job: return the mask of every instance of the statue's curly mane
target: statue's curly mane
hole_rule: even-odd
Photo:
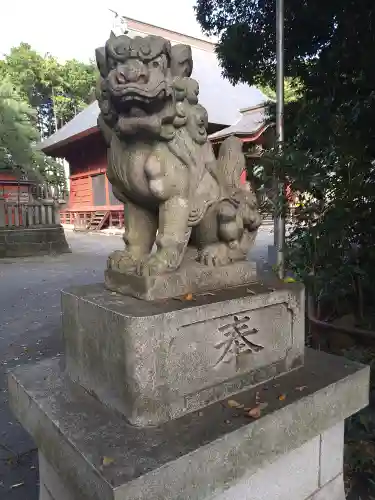
[[[105,47],[97,50],[97,61],[100,73],[97,89],[97,97],[100,109],[100,127],[107,126],[123,139],[135,140],[143,138],[142,133],[135,135],[135,132],[149,133],[153,140],[172,141],[176,138],[176,133],[189,136],[197,144],[204,144],[207,140],[208,119],[206,110],[198,104],[199,85],[194,79],[190,78],[193,66],[190,47],[185,45],[176,45],[172,47],[169,42],[159,37],[150,37],[130,39],[124,35],[119,37],[112,35]],[[122,101],[116,98],[117,89],[113,85],[113,74],[117,71],[121,72],[121,65],[125,65],[129,62],[136,61],[147,67],[148,77],[151,81],[153,75],[161,70],[149,64],[161,56],[165,59],[163,70],[162,93],[145,99],[150,107],[150,111],[137,107],[141,105],[135,99],[133,104],[124,109]],[[157,110],[152,109],[153,102],[157,105]]]

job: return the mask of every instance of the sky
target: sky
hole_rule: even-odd
[[[108,37],[113,21],[113,15],[108,9],[112,9],[122,15],[199,38],[202,34],[193,10],[196,0],[135,0],[129,1],[115,0],[10,0],[2,2],[0,18],[0,59],[14,46],[18,46],[20,42],[27,42],[41,54],[50,53],[62,61],[73,58],[83,61],[87,61],[94,58],[95,48],[103,45]]]

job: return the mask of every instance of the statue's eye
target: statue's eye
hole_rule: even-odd
[[[155,68],[159,68],[160,66],[160,61],[156,60],[155,59],[152,63],[152,66]]]

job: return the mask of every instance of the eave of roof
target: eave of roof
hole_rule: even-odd
[[[242,109],[240,118],[234,123],[232,125],[210,135],[209,139],[214,141],[223,139],[231,135],[242,136],[246,136],[251,137],[255,135],[254,140],[266,130],[270,124],[267,119],[267,104],[263,104],[249,108]]]
[[[53,150],[61,147],[81,137],[83,137],[97,131],[97,118],[99,114],[99,109],[97,101],[95,101],[87,107],[61,128],[59,129],[53,134],[39,144],[38,147],[46,153],[52,152]]]
[[[213,143],[217,143],[221,142],[228,137],[234,135],[242,140],[242,142],[255,142],[265,133],[268,128],[273,126],[273,123],[265,125],[255,132],[250,134],[251,133],[238,133],[228,132],[224,134],[219,136],[213,137],[214,133],[207,137]],[[228,129],[223,129],[226,130]]]

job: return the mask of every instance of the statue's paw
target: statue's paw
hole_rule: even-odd
[[[222,266],[231,263],[230,250],[226,244],[222,243],[215,243],[217,244],[208,245],[199,252],[198,259],[199,262],[208,266]]]
[[[153,254],[149,256],[147,260],[139,264],[137,270],[138,274],[144,276],[151,276],[161,274],[175,270],[178,266],[179,262],[177,250],[171,249],[166,249],[160,248]]]
[[[247,254],[247,247],[245,247],[245,249],[241,246],[241,242],[237,241],[232,241],[228,243],[228,249],[229,247],[228,253],[230,261],[231,262],[246,260]]]
[[[116,271],[124,273],[131,272],[135,270],[137,265],[137,260],[133,257],[131,253],[125,250],[126,251],[113,251],[108,258],[107,264],[107,268]]]
[[[162,256],[157,253],[151,256],[144,262],[139,265],[137,271],[139,275],[146,276],[151,276],[161,274],[165,272],[168,268],[168,260]]]

